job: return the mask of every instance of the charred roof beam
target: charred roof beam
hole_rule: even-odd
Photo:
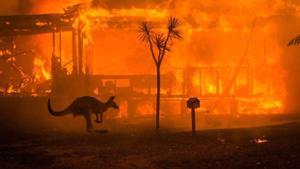
[[[4,16],[0,16],[0,36],[3,37],[8,36],[29,35],[46,33],[62,31],[70,31],[73,29],[72,27],[74,20],[75,19],[71,16],[66,14],[43,14],[39,15],[24,15]]]

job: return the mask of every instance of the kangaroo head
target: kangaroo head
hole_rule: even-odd
[[[107,101],[106,103],[108,107],[114,108],[115,109],[119,109],[119,106],[114,102],[115,96],[111,96]]]

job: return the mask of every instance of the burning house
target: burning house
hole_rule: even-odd
[[[12,0],[6,1],[0,0],[0,168],[44,169],[55,168],[115,168],[119,169],[134,168],[164,168],[239,169],[268,168],[295,169],[300,167],[300,113],[300,106],[298,102],[300,94],[300,56],[300,0]]]
[[[295,20],[299,20],[299,6],[292,2],[286,3],[279,1],[270,6],[258,2],[249,4],[243,1],[236,7],[226,1],[217,2],[209,1],[199,1],[196,6],[190,1],[142,2],[125,1],[122,5],[114,2],[102,1],[64,1],[54,5],[52,1],[35,2],[28,0],[19,4],[21,9],[29,8],[29,14],[5,16],[0,16],[1,80],[1,97],[21,96],[32,97],[62,97],[68,101],[80,95],[91,95],[105,98],[110,95],[116,95],[121,103],[120,112],[116,113],[116,117],[152,116],[154,112],[155,82],[154,66],[144,45],[137,40],[137,28],[139,23],[145,20],[153,23],[155,29],[162,30],[164,21],[171,15],[178,16],[182,22],[181,27],[184,39],[176,45],[163,64],[162,91],[162,111],[167,115],[181,114],[186,112],[185,105],[187,98],[195,96],[201,99],[204,107],[214,114],[276,114],[284,112],[288,99],[289,94],[286,89],[291,79],[292,73],[286,69],[287,59],[283,59],[286,44],[282,46],[295,32],[290,31],[288,36],[280,32],[291,25],[284,27],[285,16],[292,16]],[[256,13],[252,15],[248,12],[255,9]],[[282,11],[282,7],[288,7],[288,11]],[[215,11],[208,10],[214,5]],[[262,7],[256,10],[256,4]]]

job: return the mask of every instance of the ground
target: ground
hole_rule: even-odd
[[[54,168],[63,169],[69,169],[74,168],[78,169],[113,168],[121,169],[130,168],[156,168],[169,169],[186,168],[190,169],[195,168],[199,168],[203,169],[210,168],[228,168],[232,169],[236,168],[251,169],[257,168],[268,169],[282,169],[286,168],[295,169],[300,167],[300,123],[296,122],[292,123],[252,128],[207,130],[199,131],[194,135],[189,132],[162,131],[158,135],[150,131],[126,133],[122,132],[94,133],[89,134],[85,133],[51,131],[40,133],[2,133],[0,143],[0,168],[7,169],[28,169],[37,168],[50,169]],[[265,142],[259,145],[259,141]]]

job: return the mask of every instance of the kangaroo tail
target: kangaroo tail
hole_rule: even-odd
[[[69,111],[69,107],[62,111],[57,112],[53,110],[50,103],[50,99],[48,99],[48,110],[51,115],[56,116],[62,116],[72,113]]]

